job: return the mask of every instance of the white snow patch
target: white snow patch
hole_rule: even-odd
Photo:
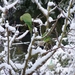
[[[38,31],[36,27],[34,27],[33,30],[33,32],[37,33]]]
[[[23,33],[23,34],[16,38],[16,40],[22,39],[22,38],[26,36],[29,31],[30,30],[25,30],[27,31]]]
[[[49,17],[48,21],[51,22],[53,21],[53,18],[51,17]]]
[[[14,34],[16,30],[16,28],[11,26],[10,26],[9,25],[8,30],[13,32]]]
[[[42,37],[38,35],[38,36],[35,37],[35,39],[41,39]]]
[[[0,32],[4,32],[4,29],[1,25],[0,28]]]
[[[41,58],[38,58],[31,68],[26,70],[26,74],[30,74],[32,71],[36,71],[35,70],[38,66],[42,65],[42,61],[43,62],[48,58],[49,58],[52,53],[53,52],[49,52],[49,53]]]
[[[75,29],[75,19],[73,19],[71,24],[70,25],[70,29]]]
[[[39,25],[43,25],[43,23],[41,19],[37,18],[36,19],[32,19],[32,21],[39,24]]]
[[[42,54],[46,52],[46,50],[42,49],[39,47],[36,49],[32,49],[32,55],[34,55],[38,53]]]
[[[49,1],[48,4],[48,6],[55,6],[55,3]]]

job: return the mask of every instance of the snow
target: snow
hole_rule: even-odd
[[[44,24],[43,23],[41,19],[37,18],[36,19],[32,19],[32,20],[34,23],[38,23],[40,26]]]
[[[75,10],[75,5],[74,7],[70,9],[70,13],[73,13]]]
[[[35,0],[30,0],[34,3],[35,3]]]
[[[8,30],[14,33],[15,33],[16,29],[15,27],[10,26],[8,21],[6,21],[6,23],[5,27],[9,29]]]
[[[35,0],[35,2],[39,8],[43,13],[46,17],[48,14],[48,13],[47,9],[43,8],[38,1],[39,0]]]
[[[72,56],[70,56],[70,54],[67,53],[67,50],[66,51],[64,51],[60,48],[57,50],[57,52],[52,56],[52,58],[49,59],[41,68],[41,73],[43,70],[44,72],[49,74],[51,73],[52,75],[54,75],[54,70],[57,74],[58,75],[58,73],[61,71],[61,75],[65,75],[66,73],[69,73],[67,75],[71,75],[71,74],[74,75],[74,70],[73,70],[73,67],[74,65],[72,66],[70,63],[69,66],[65,67],[62,66],[61,63],[59,63],[60,56],[62,61],[64,61],[63,63],[65,62],[65,59],[69,58],[70,59],[74,58],[72,57],[73,55]],[[72,52],[72,49],[69,49],[69,51],[71,51]],[[66,47],[68,47],[69,46],[70,47],[68,44]],[[52,63],[50,64],[50,62]],[[51,64],[53,64],[53,66]],[[45,72],[45,70],[47,71]],[[68,57],[71,57],[71,58]],[[61,55],[59,56],[59,55]],[[51,68],[53,68],[51,69]],[[53,69],[55,69],[53,70]],[[73,50],[74,51],[74,50]],[[75,55],[74,55],[75,56]],[[55,66],[54,65],[55,65]],[[54,67],[53,66],[54,66]],[[52,70],[52,71],[51,71]]]
[[[48,6],[55,6],[55,3],[49,1],[48,4]]]
[[[46,50],[42,49],[39,47],[36,48],[38,49],[32,49],[32,55],[39,54],[37,53],[42,54],[46,52]]]
[[[33,73],[33,75],[38,75],[35,73]]]
[[[29,52],[31,50],[32,44],[34,40],[36,35],[34,33],[31,39],[31,43],[30,43],[28,48],[27,51]],[[28,55],[27,56],[28,58]]]
[[[57,16],[57,18],[64,17],[62,18],[66,17],[61,13]]]
[[[3,21],[2,17],[1,19],[0,17],[0,23]]]
[[[52,53],[50,51],[49,53],[41,58],[38,58],[31,68],[26,70],[26,74],[30,74],[31,72],[35,71],[35,70],[37,67],[42,65],[43,61],[47,60],[47,58],[49,58]]]
[[[65,27],[65,25],[63,25],[62,28],[62,33],[64,31]]]
[[[0,32],[4,32],[5,31],[3,27],[1,25],[0,27]]]
[[[69,43],[72,42],[74,43],[75,41],[75,19],[74,17],[70,25],[70,30],[71,30],[68,34],[68,41]]]
[[[17,68],[15,64],[14,64],[12,60],[9,61],[11,66],[16,70],[17,70]]]
[[[14,34],[16,30],[16,28],[11,26],[10,26],[9,25],[8,30],[13,32]]]
[[[8,4],[7,0],[3,0],[5,5],[9,5]]]
[[[62,40],[66,41],[67,39],[65,36]]]
[[[70,25],[70,29],[75,29],[75,17],[72,21],[72,23]]]
[[[45,63],[49,63],[47,64],[47,68],[50,70],[53,70],[56,66],[55,60],[49,60]]]
[[[37,33],[38,31],[36,27],[34,27],[33,30],[34,33]]]
[[[5,12],[5,8],[2,8],[0,5],[0,10],[3,12]]]
[[[50,21],[48,22],[50,22],[54,21],[53,20],[52,16],[51,18],[50,16],[48,20]]]
[[[44,25],[47,26],[47,20]]]
[[[9,47],[11,47],[13,42],[14,42],[15,39],[18,34],[17,35],[17,30],[14,35],[11,39],[9,43]]]
[[[16,68],[19,69],[23,69],[24,68],[24,64],[16,63],[15,64]]]
[[[0,41],[2,37],[0,34]]]
[[[2,63],[0,66],[1,69],[3,67],[7,69],[6,72],[8,74],[10,73],[7,71],[11,70],[11,73],[14,74],[15,74],[15,73],[12,68],[11,66],[6,63]],[[5,75],[5,72],[4,73]]]
[[[18,3],[18,0],[15,1],[11,4],[7,5],[6,7],[8,10],[13,7]]]
[[[67,18],[68,16],[68,12],[65,12],[63,11],[56,17],[61,18],[59,17]]]
[[[33,0],[37,3],[38,3],[38,0]]]
[[[30,30],[26,30],[23,34],[16,38],[16,40],[19,40],[26,36],[29,31]]]
[[[48,12],[47,10],[40,6],[42,5],[38,4],[40,11],[41,9],[43,13],[47,16]]]
[[[5,6],[3,7],[0,6],[0,10],[3,12],[7,11],[5,10],[7,9],[8,10],[13,7],[17,4],[18,0],[15,1],[11,4],[10,4],[5,0],[4,0]]]
[[[5,18],[5,16],[4,18],[5,14],[3,12],[1,15],[3,21]]]
[[[35,39],[42,39],[42,37],[38,35],[38,36],[35,37]]]

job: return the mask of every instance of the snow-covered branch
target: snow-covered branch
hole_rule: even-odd
[[[17,35],[18,37],[19,32],[20,31],[16,31],[9,43],[9,47],[11,47],[13,42],[13,40],[14,42]]]
[[[8,10],[13,7],[18,3],[18,0],[15,1],[11,4],[7,5],[6,7]]]
[[[26,36],[26,35],[29,31],[30,30],[25,30],[27,31],[23,33],[23,34],[16,38],[16,40],[19,40]]]
[[[43,8],[39,2],[37,1],[39,0],[35,0],[35,2],[44,15],[47,17],[48,12],[47,9]]]
[[[45,56],[41,57],[39,57],[30,69],[26,70],[26,74],[32,74],[32,73],[36,71],[34,70],[36,70],[44,64],[52,55],[56,52],[57,48],[55,49],[53,50],[55,51],[47,53]],[[38,64],[38,62],[39,62],[39,63]]]
[[[39,47],[36,49],[32,49],[32,54],[30,55],[34,55],[40,53],[38,54],[42,54],[46,52],[46,50],[42,49]]]
[[[8,5],[8,4],[7,0],[3,0],[4,4],[7,5]]]
[[[70,10],[72,5],[73,0],[71,0],[69,3],[69,5],[67,9],[68,9],[67,14],[67,18],[65,19],[65,23],[62,30],[63,30],[60,36],[59,37],[59,41],[58,46],[60,46],[62,42],[63,36],[64,38],[64,33],[66,32],[66,28],[68,24],[68,19],[71,13],[70,14]]]
[[[29,59],[31,57],[32,49],[32,45],[33,45],[36,34],[33,34],[32,38],[31,39],[31,43],[29,45],[28,50],[27,48],[28,53],[28,55],[27,53],[25,60],[26,58],[25,63],[22,75],[25,75],[26,74],[26,70]]]
[[[18,0],[15,1],[11,4],[6,1],[8,0],[4,0],[4,2],[5,6],[3,7],[0,6],[0,10],[3,12],[5,12],[10,9],[12,8],[17,4]]]

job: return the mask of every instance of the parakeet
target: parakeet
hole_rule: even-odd
[[[20,20],[25,22],[29,29],[32,36],[32,19],[30,14],[28,13],[26,13],[24,14],[20,17]]]

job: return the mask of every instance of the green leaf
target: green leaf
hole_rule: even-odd
[[[52,39],[48,36],[43,39],[46,43],[47,42],[52,41],[50,40]]]
[[[20,17],[20,20],[25,22],[29,29],[32,34],[32,19],[30,14],[28,13],[26,13],[24,14]]]

